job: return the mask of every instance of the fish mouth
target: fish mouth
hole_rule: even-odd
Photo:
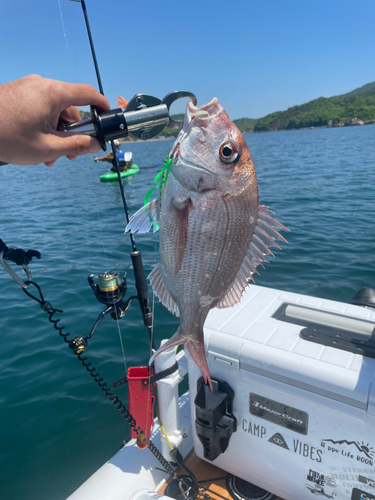
[[[195,106],[191,100],[187,104],[184,123],[183,129],[186,131],[190,126],[192,124],[198,127],[201,131],[199,138],[200,142],[205,142],[208,136],[208,132],[211,122],[223,112],[223,109],[220,105],[218,100],[215,96],[210,102],[199,107]]]
[[[197,126],[202,130],[199,138],[203,143],[207,138],[207,130],[211,121],[222,109],[216,96],[208,103],[199,107],[195,106],[190,100],[187,105],[183,130],[181,131],[176,143],[173,144],[169,154],[173,161],[171,169],[173,174],[180,184],[189,190],[201,192],[201,191],[214,190],[216,184],[217,174],[211,171],[199,164],[191,162],[185,158],[181,151],[181,146],[186,139],[185,134],[192,121],[200,122]],[[183,171],[185,169],[196,172],[193,178],[189,181]]]
[[[174,162],[173,165],[172,170],[174,166],[179,167],[186,167],[205,174],[209,174],[210,176],[214,176],[216,177],[218,175],[213,172],[200,165],[192,163],[182,156],[181,152],[178,158],[180,165],[175,164]]]

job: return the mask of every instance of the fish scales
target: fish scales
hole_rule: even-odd
[[[154,224],[160,225],[160,263],[154,268],[149,277],[155,293],[169,310],[180,317],[180,325],[175,335],[152,356],[150,363],[161,352],[174,346],[184,343],[208,384],[212,386],[204,349],[203,328],[208,312],[215,307],[231,307],[240,300],[243,292],[258,266],[268,261],[266,256],[272,253],[268,246],[277,246],[275,239],[286,241],[275,229],[287,229],[269,216],[269,210],[259,204],[256,174],[250,152],[242,135],[215,98],[209,103],[199,108],[188,102],[184,126],[171,150],[172,165],[168,176],[161,190],[160,197],[136,213],[129,222],[127,231],[150,230],[153,224],[146,222],[152,215]]]

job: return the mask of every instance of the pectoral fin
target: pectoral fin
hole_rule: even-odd
[[[131,216],[130,220],[125,229],[125,232],[140,233],[148,233],[153,227],[153,232],[156,232],[159,228],[159,222],[160,204],[159,199],[154,199]]]
[[[170,212],[174,215],[170,218],[168,230],[171,240],[175,241],[175,245],[176,252],[174,262],[174,275],[177,275],[181,268],[185,253],[187,241],[189,217],[189,213],[192,206],[191,198],[186,198],[180,199],[176,198],[171,200],[169,208]]]

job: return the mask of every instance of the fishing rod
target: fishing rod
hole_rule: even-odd
[[[86,8],[85,1],[83,0],[70,0],[76,2],[81,3],[81,5],[85,20],[87,32],[90,44],[92,55],[96,73],[97,78],[100,91],[101,94],[104,95],[100,74],[95,51],[90,27]]]
[[[91,106],[91,118],[72,124],[60,124],[58,130],[66,132],[76,132],[96,137],[104,151],[106,151],[106,143],[110,141],[112,150],[114,163],[118,178],[126,222],[129,223],[129,213],[114,141],[116,139],[127,137],[130,132],[139,139],[146,140],[156,136],[167,126],[174,129],[182,129],[183,122],[172,119],[169,112],[172,103],[178,99],[188,97],[196,104],[197,100],[194,94],[184,91],[176,91],[168,94],[161,100],[155,97],[145,94],[137,94],[130,100],[125,109],[118,108],[99,114],[95,108]],[[130,304],[121,302],[127,285],[120,284],[118,277],[112,272],[103,273],[98,277],[99,285],[95,284],[93,274],[88,277],[89,283],[99,301],[107,305],[107,309],[100,315],[93,328],[107,315],[111,314],[115,319],[124,315]],[[129,231],[132,249],[131,258],[133,266],[137,296],[143,316],[143,322],[148,329],[153,350],[155,347],[152,333],[153,321],[148,289],[141,254],[136,247],[134,235]],[[85,0],[70,0],[81,4],[85,22],[100,92],[104,95],[102,83],[90,27]]]

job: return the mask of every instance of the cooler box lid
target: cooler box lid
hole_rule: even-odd
[[[334,335],[346,334],[359,336],[366,341],[373,339],[375,324],[375,310],[368,308],[252,285],[248,286],[240,303],[232,308],[211,310],[205,324],[205,344],[210,372],[217,374],[235,375],[236,371],[243,377],[253,373],[365,410],[371,405],[371,413],[375,415],[375,398],[371,391],[371,383],[375,384],[375,359],[351,352],[335,348],[332,339],[327,346],[307,341],[300,337],[300,332],[305,328],[322,328]]]

